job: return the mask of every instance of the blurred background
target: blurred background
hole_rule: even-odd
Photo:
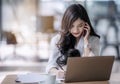
[[[38,73],[43,73],[45,72],[45,68],[47,64],[47,61],[49,57],[49,53],[50,51],[49,46],[51,38],[56,34],[57,34],[61,27],[61,20],[64,12],[68,6],[74,3],[79,3],[83,5],[86,9],[87,11],[93,26],[95,30],[101,37],[100,42],[101,46],[101,50],[100,53],[102,56],[109,55],[114,55],[116,59],[115,60],[114,68],[113,69],[113,73],[114,73],[111,78],[114,80],[116,80],[120,78],[120,66],[120,61],[119,63],[120,57],[120,1],[118,0],[0,0],[0,83],[6,75],[11,74],[16,74],[33,72]]]

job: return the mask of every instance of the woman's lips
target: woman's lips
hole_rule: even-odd
[[[74,33],[76,35],[80,33]]]

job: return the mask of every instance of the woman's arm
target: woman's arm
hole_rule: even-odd
[[[89,56],[99,56],[100,54],[100,38],[96,37],[93,37],[90,41],[91,45],[90,43],[91,48],[91,52],[90,52]]]
[[[55,36],[51,39],[50,46],[50,54],[48,62],[46,69],[46,72],[50,74],[54,74],[58,77],[60,78],[64,78],[64,73],[61,69],[60,71],[58,64],[56,62],[57,58],[60,56],[60,52],[56,44],[57,44],[58,41],[60,37],[61,36],[57,35]]]
[[[96,56],[94,55],[99,56],[99,38],[95,36],[91,36],[90,35],[90,27],[88,23],[85,23],[85,25],[84,29],[86,32],[85,36],[84,37],[84,56]],[[90,38],[92,37],[92,39]],[[90,41],[89,42],[89,40],[90,40]]]
[[[84,56],[99,56],[100,50],[100,39],[97,37],[94,36],[90,37],[90,38],[89,42],[85,43],[84,46]]]
[[[58,39],[58,35],[54,36],[51,40],[50,44],[50,48],[49,59],[47,64],[46,71],[48,74],[50,72],[51,68],[58,68],[58,63],[57,65],[56,61],[59,56],[59,51],[57,45],[56,46]]]
[[[90,27],[88,23],[85,23],[84,30],[82,31],[86,31],[84,38],[84,56],[89,56],[90,51],[91,53],[91,47],[90,49],[89,43],[90,31]]]
[[[53,73],[56,74],[58,73],[58,69],[55,67],[54,67],[50,69],[48,73],[53,74]]]
[[[89,56],[89,55],[91,51],[91,49],[87,40],[85,41],[84,42],[84,56]]]

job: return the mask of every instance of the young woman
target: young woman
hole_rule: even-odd
[[[50,56],[46,70],[48,73],[52,74],[56,74],[58,77],[63,78],[64,78],[65,71],[67,63],[67,58],[69,57],[69,53],[72,51],[73,52],[72,55],[76,56],[78,56],[78,55],[82,57],[87,56],[99,56],[99,40],[100,36],[96,34],[92,26],[87,13],[85,9],[82,5],[78,4],[72,4],[72,5],[68,7],[63,16],[62,21],[61,32],[52,38],[51,43],[51,52]],[[75,55],[74,53],[75,53],[77,54]],[[75,49],[75,52],[74,51]]]

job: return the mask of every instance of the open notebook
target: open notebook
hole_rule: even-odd
[[[55,75],[50,75],[50,74],[28,73],[28,74],[19,74],[19,75],[17,75],[17,79],[15,80],[16,82],[20,82],[20,83],[36,83],[37,82],[38,83],[38,82],[42,84],[44,84],[44,82],[48,82],[48,83],[45,83],[45,84],[50,84],[50,81],[55,82],[55,84],[61,83],[60,79],[56,79],[56,76]],[[51,78],[52,77],[52,79]],[[54,78],[53,77],[54,77]],[[53,81],[52,80],[53,80]],[[53,84],[53,83],[52,83]]]

